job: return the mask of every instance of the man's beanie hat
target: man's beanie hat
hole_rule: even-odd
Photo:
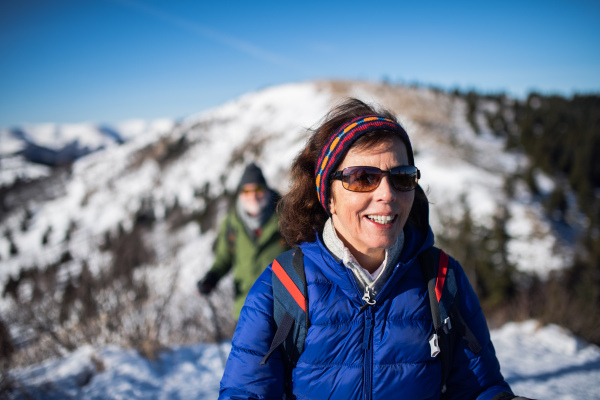
[[[238,193],[244,185],[249,184],[253,184],[266,185],[266,181],[260,168],[254,163],[251,163],[247,165],[241,178],[237,189]]]

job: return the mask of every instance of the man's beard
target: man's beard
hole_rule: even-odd
[[[249,201],[242,199],[240,199],[243,209],[251,216],[255,217],[261,214],[268,202],[268,196],[263,196],[263,197],[254,201]]]

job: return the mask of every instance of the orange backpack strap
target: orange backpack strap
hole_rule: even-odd
[[[277,327],[276,332],[268,352],[260,363],[265,365],[273,351],[283,345],[285,362],[292,368],[296,365],[298,358],[303,351],[307,331],[310,324],[308,310],[307,283],[304,269],[303,254],[301,248],[296,248],[279,255],[274,261],[271,267],[273,272],[272,277],[272,284],[274,303],[273,317]]]

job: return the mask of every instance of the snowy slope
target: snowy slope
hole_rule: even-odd
[[[553,325],[542,327],[535,321],[528,321],[523,323],[509,323],[500,329],[492,332],[492,339],[495,346],[503,374],[515,392],[536,399],[600,399],[600,348],[590,345],[575,337],[563,328]]]
[[[135,214],[144,198],[152,197],[158,219],[175,200],[185,210],[202,210],[206,205],[205,200],[195,195],[197,191],[209,186],[209,196],[218,197],[227,189],[233,191],[243,169],[243,163],[258,158],[268,180],[279,190],[285,191],[287,187],[287,170],[291,160],[303,143],[305,128],[316,122],[328,107],[329,95],[320,92],[311,84],[283,86],[257,94],[244,96],[221,107],[190,118],[167,134],[158,135],[142,135],[123,145],[89,155],[74,164],[72,176],[65,188],[65,195],[43,203],[30,201],[26,204],[34,214],[26,232],[22,232],[19,227],[24,211],[18,208],[2,222],[3,228],[11,229],[14,243],[19,249],[27,249],[16,256],[10,256],[8,237],[0,237],[0,257],[3,261],[3,267],[0,271],[0,284],[5,283],[9,276],[16,276],[23,266],[37,265],[42,266],[55,262],[65,250],[69,249],[76,262],[86,260],[93,270],[99,270],[106,261],[97,248],[105,232],[115,231],[119,223],[127,229],[131,227]],[[163,155],[168,144],[176,142],[185,135],[185,152],[165,166],[156,161]],[[191,288],[186,270],[188,266],[195,270],[195,278],[203,271],[196,261],[190,260],[191,264],[177,260],[181,266],[183,290],[189,292]],[[167,246],[161,253],[163,262],[178,259],[174,249],[180,245]],[[78,228],[70,242],[65,244],[63,237],[71,221],[75,222]],[[187,241],[189,227],[172,236],[184,235],[184,245],[195,247],[199,244]],[[42,237],[50,226],[53,232],[47,244],[42,245]],[[159,238],[152,247],[161,250],[166,242]],[[204,241],[196,232],[196,241]],[[249,148],[255,153],[262,154],[247,154]],[[234,159],[234,154],[240,154],[238,160]]]
[[[433,232],[443,231],[442,216],[456,213],[459,200],[464,194],[476,222],[489,225],[499,204],[506,206],[513,218],[509,221],[509,256],[518,268],[543,274],[568,264],[573,253],[553,232],[539,205],[525,187],[515,187],[517,196],[509,201],[503,190],[504,178],[528,163],[522,155],[504,152],[504,141],[492,136],[484,127],[478,136],[467,122],[464,102],[447,94],[421,88],[394,87],[364,82],[307,82],[277,86],[245,95],[216,108],[191,116],[180,123],[149,129],[142,123],[131,123],[121,131],[133,132],[123,145],[111,145],[77,160],[69,170],[56,177],[57,171],[32,165],[14,157],[1,159],[3,178],[9,159],[16,170],[28,169],[27,177],[39,177],[39,185],[9,192],[3,200],[10,207],[0,218],[0,287],[19,277],[25,269],[49,270],[57,266],[58,289],[50,298],[60,302],[62,288],[71,277],[78,277],[85,265],[95,276],[110,269],[116,256],[102,247],[107,236],[116,237],[119,231],[132,232],[141,211],[151,214],[156,221],[143,233],[143,242],[154,254],[145,261],[143,272],[153,296],[160,300],[174,293],[161,311],[172,330],[158,334],[160,341],[176,347],[171,334],[187,320],[211,319],[205,305],[198,301],[194,284],[212,264],[212,244],[226,205],[220,199],[234,191],[245,164],[252,160],[261,165],[268,181],[283,194],[287,190],[290,163],[308,138],[306,128],[315,127],[332,105],[349,96],[379,103],[395,112],[408,131],[416,153],[415,160],[423,175],[421,184],[430,194]],[[78,368],[40,366],[33,375],[52,380],[61,379],[60,388],[73,386],[72,381],[89,380],[80,370],[90,370],[91,354],[100,354],[106,373],[102,379],[120,382],[113,389],[122,396],[126,393],[160,393],[149,397],[178,397],[176,384],[197,373],[209,381],[217,381],[220,374],[210,353],[216,349],[204,346],[178,347],[159,361],[147,365],[136,353],[103,346],[121,339],[108,335],[96,337],[94,348],[84,347],[68,358],[74,363],[88,365]],[[8,295],[0,298],[0,314],[18,316],[20,304]],[[526,385],[533,378],[519,369],[518,362],[508,359],[516,385]],[[538,335],[519,327],[523,338],[514,354],[528,354],[529,339]],[[23,320],[10,327],[15,336],[32,329]],[[207,383],[181,390],[209,395]],[[30,135],[47,144],[49,132],[30,130]],[[22,297],[32,297],[33,285],[19,287]],[[170,213],[177,206],[182,217],[175,224]],[[577,350],[573,365],[587,361]],[[94,379],[84,390],[104,384]],[[150,371],[137,379],[137,367]],[[154,308],[149,306],[146,317],[154,318]],[[500,343],[507,333],[497,332]],[[571,364],[563,366],[567,376]],[[592,370],[597,369],[597,361],[592,361]],[[171,386],[172,392],[160,392]],[[105,394],[108,387],[97,390]],[[224,299],[228,289],[223,287]]]
[[[177,347],[162,353],[156,361],[148,361],[134,351],[117,348],[113,346],[97,349],[84,347],[62,359],[51,360],[37,366],[15,371],[15,377],[24,385],[23,389],[32,394],[43,392],[45,399],[175,399],[216,399],[223,368],[217,345],[197,344],[199,345]],[[537,399],[570,400],[587,400],[600,399],[600,348],[581,342],[557,326],[540,327],[534,320],[521,323],[511,323],[496,331],[491,331],[503,374],[515,393]],[[230,350],[230,343],[223,343],[220,348],[226,353]]]
[[[48,165],[67,163],[87,154],[113,147],[142,135],[148,136],[155,132],[165,132],[172,129],[174,121],[165,119],[151,121],[137,120],[130,120],[111,125],[101,125],[89,123],[71,124],[57,124],[53,123],[37,124],[28,124],[10,129],[0,129],[0,186],[7,186],[12,184],[16,179],[29,180],[47,176],[50,174],[49,168],[39,162],[43,162]]]
[[[176,201],[186,210],[202,210],[207,204],[195,194],[208,185],[208,196],[215,197],[235,187],[245,162],[255,160],[262,166],[269,181],[281,192],[287,191],[289,165],[306,139],[305,129],[318,123],[330,106],[344,97],[353,96],[383,104],[396,112],[409,131],[416,153],[416,162],[423,174],[422,185],[429,190],[434,231],[440,228],[438,213],[452,212],[461,195],[465,194],[473,214],[480,223],[489,223],[497,205],[506,204],[514,217],[509,224],[509,233],[515,239],[509,244],[511,260],[521,269],[543,272],[566,265],[573,253],[560,243],[543,217],[541,210],[524,187],[519,189],[518,201],[508,202],[502,190],[503,177],[525,163],[521,155],[503,152],[503,142],[488,135],[476,135],[465,120],[464,104],[448,95],[424,89],[393,87],[357,82],[320,82],[283,85],[243,96],[218,108],[192,116],[167,133],[138,135],[124,145],[97,152],[76,162],[63,196],[47,202],[24,202],[34,214],[26,232],[19,232],[18,226],[24,210],[17,209],[2,222],[2,229],[11,229],[16,247],[27,250],[16,257],[9,255],[9,243],[6,237],[0,238],[0,256],[5,265],[0,272],[0,284],[25,265],[47,265],[67,248],[80,260],[89,258],[96,265],[98,237],[108,231],[114,231],[119,223],[129,228],[143,198],[152,198],[155,212],[159,219],[165,209]],[[160,163],[170,145],[184,140],[184,151],[168,163]],[[70,220],[77,224],[76,246],[60,242]],[[50,226],[54,235],[47,246],[41,246],[41,237]]]

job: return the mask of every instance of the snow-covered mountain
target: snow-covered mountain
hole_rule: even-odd
[[[279,86],[246,95],[214,109],[192,116],[171,129],[139,129],[122,146],[110,146],[77,161],[58,196],[50,199],[22,198],[9,209],[0,222],[4,232],[10,230],[12,239],[0,237],[0,256],[3,266],[0,276],[0,285],[23,267],[35,265],[41,268],[56,261],[60,254],[69,249],[76,264],[86,259],[95,268],[102,268],[103,263],[98,243],[105,233],[115,231],[119,224],[130,229],[143,202],[146,208],[152,199],[152,211],[159,222],[164,219],[165,211],[176,203],[186,212],[203,212],[211,200],[234,189],[245,162],[256,160],[263,168],[270,183],[281,192],[287,191],[289,165],[307,138],[306,128],[316,125],[331,105],[348,95],[381,104],[395,111],[409,132],[416,154],[416,162],[422,172],[421,184],[429,192],[434,230],[441,229],[439,215],[454,211],[460,195],[465,195],[474,218],[481,223],[490,222],[498,204],[507,205],[512,216],[508,229],[512,239],[509,245],[510,259],[521,269],[543,272],[562,267],[571,258],[571,251],[563,246],[544,218],[539,206],[525,187],[518,187],[517,199],[509,201],[503,191],[503,178],[526,165],[527,159],[520,154],[505,152],[503,140],[492,136],[482,123],[482,134],[476,134],[466,120],[464,102],[450,95],[422,88],[393,87],[363,82],[312,82]],[[103,142],[97,140],[97,129],[64,129],[57,147],[76,141],[99,147]],[[32,142],[49,144],[52,128],[39,127],[28,131]],[[77,228],[72,232],[76,242],[65,242],[63,238],[72,222]],[[167,245],[161,258],[182,256]],[[202,273],[200,263],[193,260],[195,275]],[[21,252],[11,255],[10,240]],[[48,230],[52,232],[43,245],[43,236]],[[162,241],[151,247],[166,247]],[[26,230],[20,228],[27,217]],[[209,232],[197,232],[199,238]]]
[[[316,126],[331,106],[348,96],[376,103],[394,111],[409,133],[415,152],[415,162],[422,172],[421,184],[429,194],[433,232],[443,232],[448,215],[456,215],[465,200],[476,223],[490,226],[499,206],[506,207],[511,217],[507,225],[509,237],[508,257],[519,269],[545,276],[549,271],[569,265],[574,252],[553,229],[541,207],[524,183],[516,182],[513,196],[507,197],[504,180],[527,166],[528,160],[522,153],[505,151],[504,140],[493,135],[481,116],[478,134],[467,120],[466,105],[460,97],[426,88],[395,86],[364,82],[322,81],[282,85],[247,94],[213,109],[193,115],[177,124],[169,121],[123,125],[112,136],[96,126],[62,128],[42,126],[2,131],[2,178],[0,182],[1,215],[0,220],[0,288],[4,287],[0,310],[17,342],[40,344],[47,335],[58,343],[57,352],[67,354],[82,343],[132,345],[141,345],[129,337],[144,327],[154,339],[163,344],[187,344],[195,333],[173,332],[194,323],[207,327],[213,317],[207,305],[196,294],[195,284],[212,263],[212,246],[218,226],[247,161],[257,161],[272,186],[284,194],[288,188],[289,166],[308,138],[308,128]],[[150,299],[124,310],[123,301],[137,302],[136,295],[116,295],[123,283],[117,280],[105,285],[98,320],[105,322],[117,307],[127,316],[121,318],[122,330],[107,329],[100,321],[84,330],[79,316],[85,308],[83,297],[68,302],[67,292],[88,289],[85,282],[90,279],[101,281],[127,263],[136,265],[131,280],[143,280]],[[73,144],[95,150],[66,168],[52,168],[29,162],[22,151],[27,142],[55,150]],[[228,314],[228,282],[223,283],[219,313]],[[552,181],[540,174],[536,178],[542,191],[551,192]],[[155,331],[144,325],[159,313],[164,323]],[[25,303],[41,307],[30,317],[20,309]],[[52,305],[44,306],[32,301],[39,295]],[[36,325],[27,323],[32,318],[38,318]]]
[[[94,152],[122,144],[140,135],[149,135],[153,132],[168,132],[174,125],[174,121],[166,119],[147,122],[143,120],[130,120],[112,125],[101,125],[88,123],[72,124],[28,124],[10,129],[0,129],[0,162],[2,166],[0,174],[0,186],[10,186],[16,179],[27,180],[49,175],[50,169],[46,167],[68,164],[79,158]]]

